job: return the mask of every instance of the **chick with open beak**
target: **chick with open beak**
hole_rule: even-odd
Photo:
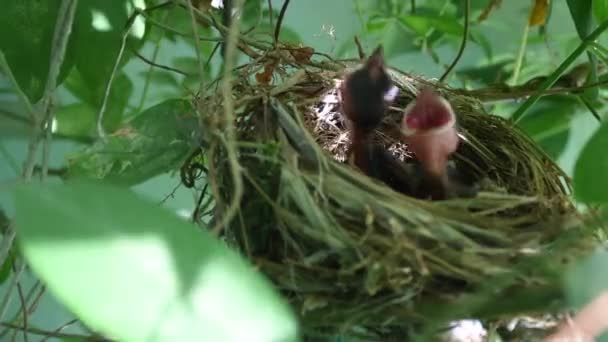
[[[459,138],[456,128],[456,118],[450,103],[430,88],[423,88],[415,100],[405,107],[401,130],[409,150],[414,153],[422,169],[422,184],[416,197],[429,197],[433,199],[444,199],[450,196],[450,185],[447,167],[449,156],[457,150],[459,143]]]

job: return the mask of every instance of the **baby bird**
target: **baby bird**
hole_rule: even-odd
[[[354,163],[362,172],[369,175],[372,149],[371,142],[372,134],[381,122],[390,102],[394,99],[398,90],[393,84],[391,79],[386,71],[382,47],[378,46],[363,66],[346,77],[339,90],[342,101],[342,111],[346,118],[351,135],[351,151],[353,155]]]
[[[423,88],[415,100],[405,107],[401,130],[409,150],[414,153],[419,163],[419,180],[413,195],[420,198],[429,198],[433,200],[441,200],[456,196],[468,197],[474,194],[474,189],[460,184],[455,178],[457,171],[448,167],[449,156],[457,150],[460,140],[456,127],[456,117],[450,103],[430,88]]]

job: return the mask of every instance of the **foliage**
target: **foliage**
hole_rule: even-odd
[[[32,143],[65,140],[78,144],[61,163],[50,163],[52,176],[105,180],[114,186],[71,182],[54,186],[33,184],[17,188],[15,224],[21,249],[10,248],[12,225],[1,225],[5,244],[0,247],[0,283],[7,287],[16,276],[21,254],[51,290],[84,324],[102,334],[128,340],[140,340],[147,335],[170,341],[180,337],[154,328],[178,323],[181,334],[216,340],[245,330],[255,317],[261,333],[283,333],[290,339],[296,339],[292,315],[273,291],[272,286],[206,231],[200,231],[123,189],[168,173],[180,173],[197,195],[196,207],[207,209],[192,215],[200,227],[216,224],[209,211],[217,199],[234,190],[229,171],[216,176],[227,186],[205,185],[211,158],[190,159],[201,146],[229,160],[222,146],[243,143],[228,141],[230,123],[225,123],[220,114],[224,109],[218,101],[225,60],[219,44],[224,33],[219,25],[223,13],[206,0],[178,1],[131,0],[79,2],[57,82],[51,117],[39,114],[40,122],[28,113],[28,108],[41,109],[54,57],[56,23],[63,0],[35,1],[8,0],[0,12],[0,50],[6,62],[0,66],[0,134]],[[577,156],[573,174],[574,197],[592,213],[603,209],[608,201],[606,138],[608,133],[604,120],[608,54],[605,35],[600,35],[608,21],[608,0],[530,1],[508,14],[503,7],[514,6],[494,0],[418,0],[342,0],[343,13],[331,13],[335,21],[348,16],[357,30],[338,30],[337,48],[329,54],[339,58],[357,56],[357,47],[352,38],[356,33],[364,50],[381,43],[390,62],[409,70],[421,59],[436,78],[454,58],[463,38],[467,39],[465,55],[447,79],[450,86],[472,92],[492,113],[512,118],[554,160],[559,162],[575,143],[583,151]],[[241,43],[237,58],[241,67],[269,59],[255,52],[274,49],[274,33],[283,1],[246,0],[240,20]],[[314,34],[294,28],[308,17],[292,10],[299,2],[294,0],[287,8],[278,39],[289,53],[291,69],[304,62],[326,66],[327,58],[299,48],[312,44]],[[563,284],[574,306],[588,299],[588,282],[571,280],[587,278],[606,266],[606,256],[600,255],[570,270],[575,276]],[[208,307],[182,294],[208,295],[205,281],[199,277],[217,259],[224,270],[211,279],[220,282],[213,295],[235,304]],[[265,100],[278,79],[272,62],[257,66],[248,79],[234,81],[235,95],[252,79],[271,78],[250,96]],[[588,112],[603,122],[588,141],[576,142],[577,125]],[[270,173],[274,162],[273,146],[239,146],[239,150],[264,155]],[[18,157],[40,172],[48,167],[50,150],[42,149],[43,158]],[[0,164],[18,165],[0,140]],[[534,95],[524,104],[516,102],[540,90],[554,92],[536,102]],[[265,214],[271,210],[248,203],[247,212]],[[508,39],[519,47],[519,51],[501,49]],[[608,281],[600,276],[593,283],[599,288],[608,287]],[[11,323],[28,324],[17,311]],[[604,238],[602,221],[591,227]],[[243,113],[237,113],[239,129],[247,119]],[[42,132],[45,124],[54,129],[48,137]],[[5,307],[0,307],[0,321],[6,321]],[[596,82],[601,84],[584,89],[571,89]],[[195,166],[192,170],[181,168],[185,161]],[[148,263],[152,259],[164,262],[163,267]],[[14,216],[5,200],[0,205]],[[230,314],[230,321],[215,319]],[[226,236],[229,244],[239,236]],[[586,38],[595,31],[599,39]],[[567,28],[553,34],[559,25]],[[0,340],[9,332],[0,330]],[[194,31],[201,39],[191,39]],[[261,184],[265,189],[277,184]]]

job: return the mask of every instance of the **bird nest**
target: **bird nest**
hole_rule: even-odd
[[[340,111],[337,84],[356,64],[336,61],[313,62],[289,49],[266,55],[240,69],[231,100],[235,108],[237,128],[237,158],[243,181],[243,192],[237,212],[223,232],[226,239],[257,265],[291,303],[298,314],[305,334],[315,339],[325,335],[345,334],[371,340],[422,332],[422,328],[465,317],[493,320],[561,308],[562,301],[559,280],[564,264],[584,250],[591,238],[569,198],[570,186],[567,177],[525,134],[506,120],[486,113],[478,100],[433,82],[390,69],[390,76],[401,91],[373,138],[404,163],[412,159],[396,128],[405,107],[422,87],[432,87],[450,102],[455,111],[463,141],[451,159],[480,189],[475,197],[435,201],[417,199],[395,192],[383,184],[364,175],[345,162],[349,143],[349,134]],[[215,190],[217,206],[213,223],[223,216],[234,195],[235,188],[226,151],[221,127],[222,95],[201,99],[197,104],[204,117],[205,158],[210,166],[209,179]]]

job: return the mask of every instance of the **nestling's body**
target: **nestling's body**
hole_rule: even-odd
[[[472,196],[475,191],[459,183],[456,179],[456,169],[448,167],[449,156],[457,150],[460,140],[455,126],[456,122],[456,117],[450,104],[429,87],[421,90],[415,101],[409,104],[404,111],[404,115],[402,123],[402,131],[409,150],[415,154],[420,166],[420,180],[414,195],[418,197],[439,200],[455,196]]]
[[[347,120],[351,136],[351,152],[353,156],[355,165],[368,175],[371,155],[371,141],[373,131],[380,125],[389,102],[393,96],[396,88],[385,69],[382,48],[378,47],[362,67],[346,77],[340,88],[340,93],[342,100],[342,111]]]

